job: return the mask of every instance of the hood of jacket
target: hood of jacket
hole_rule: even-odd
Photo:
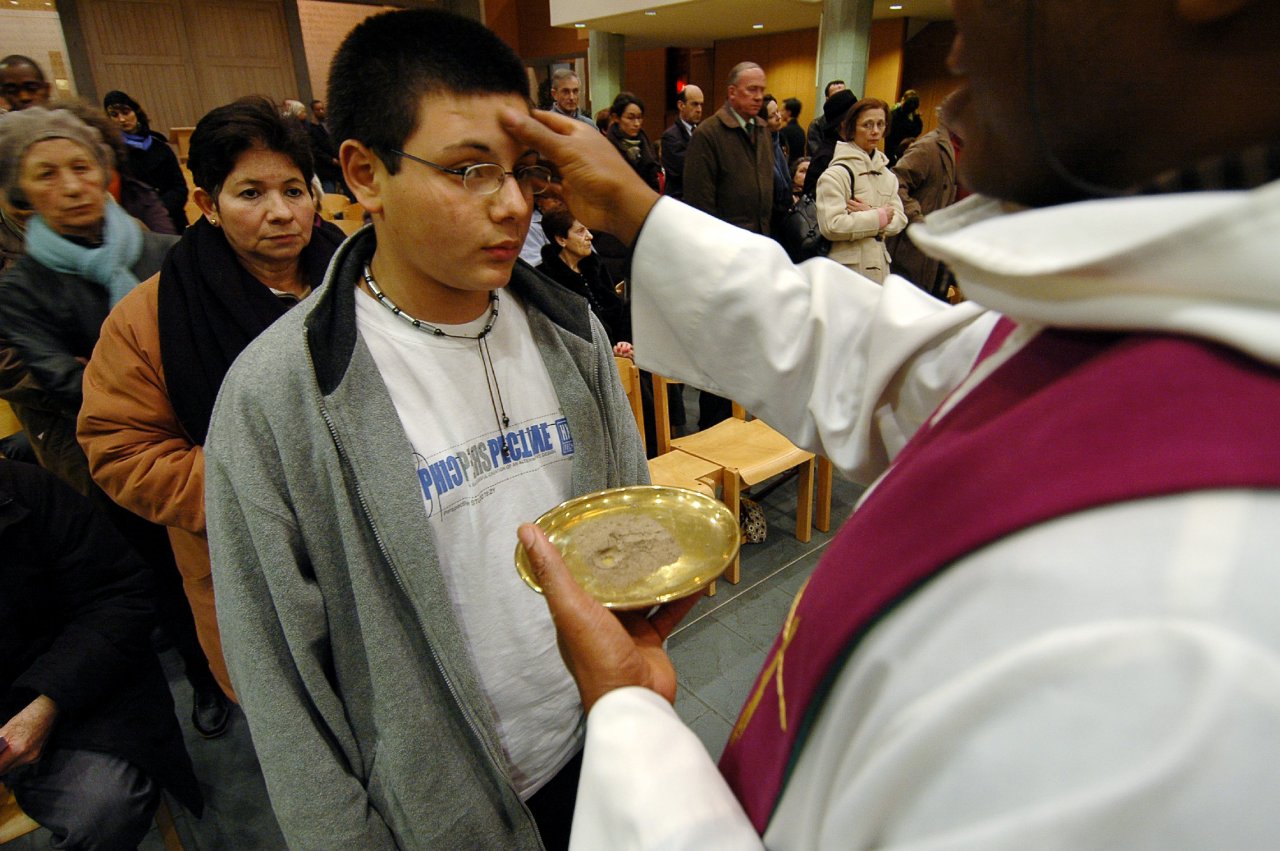
[[[864,174],[875,171],[884,171],[889,169],[889,163],[887,157],[879,148],[875,149],[871,155],[856,145],[848,142],[838,141],[835,145],[834,153],[831,161],[832,165],[839,163],[845,163],[858,174]]]
[[[1186,334],[1219,342],[1273,365],[1280,365],[1280,218],[1280,180],[1248,191],[1221,191],[1139,196],[1081,202],[1040,209],[1025,209],[978,195],[935,213],[909,230],[913,240],[927,253],[949,264],[968,297],[1017,321],[1096,330],[1148,330]]]

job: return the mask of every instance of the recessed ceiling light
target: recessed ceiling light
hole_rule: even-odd
[[[656,10],[646,10],[644,14],[647,16],[655,16],[658,14]]]
[[[754,29],[763,29],[765,25],[761,23],[757,23],[752,25],[753,30]]]
[[[889,6],[889,10],[900,10],[904,7],[900,4],[893,4]]]
[[[574,26],[576,28],[586,28],[586,24],[584,23],[575,23]]]

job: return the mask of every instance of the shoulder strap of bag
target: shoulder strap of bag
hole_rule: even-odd
[[[844,169],[848,173],[850,181],[850,193],[849,197],[853,198],[855,194],[855,179],[854,174],[847,164],[843,163],[836,163],[834,164]]]

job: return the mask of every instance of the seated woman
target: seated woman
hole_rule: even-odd
[[[0,781],[9,786],[23,811],[53,833],[53,848],[136,848],[150,827],[163,788],[197,816],[204,809],[201,793],[175,716],[173,700],[149,639],[153,623],[149,577],[140,559],[87,499],[35,465],[0,459],[0,583],[7,591],[0,595]]]
[[[642,128],[644,109],[642,101],[630,92],[621,92],[615,99],[609,111],[613,123],[608,128],[606,135],[636,172],[655,191],[661,191],[660,181],[661,165],[653,146]]]
[[[203,444],[215,399],[225,373],[242,349],[322,281],[329,260],[345,236],[334,225],[316,220],[316,201],[310,191],[311,149],[303,128],[282,118],[271,103],[261,98],[245,98],[212,111],[200,120],[191,138],[189,162],[196,185],[195,199],[205,216],[187,229],[160,269],[119,304],[108,316],[84,377],[84,399],[78,431],[95,480],[111,497],[134,513],[167,527],[199,637],[222,689],[231,693],[216,622],[208,547],[205,535]]]
[[[888,159],[878,147],[886,126],[887,105],[878,99],[864,98],[853,105],[846,115],[840,130],[842,141],[838,142],[830,166],[817,181],[816,205],[821,233],[832,243],[828,257],[881,284],[889,274],[890,260],[884,239],[902,231],[907,223],[896,176],[889,168]]]
[[[804,193],[804,186],[810,163],[810,158],[806,156],[795,160],[791,167],[791,193],[792,203],[794,204],[799,202]]]
[[[108,116],[119,126],[128,150],[128,174],[138,180],[155,188],[172,221],[175,233],[181,234],[187,226],[186,204],[188,196],[188,187],[179,162],[166,137],[150,128],[148,117],[139,104],[123,91],[113,90],[104,97],[104,108]]]
[[[541,223],[549,241],[542,249],[542,263],[535,268],[553,280],[586,299],[592,309],[606,329],[616,355],[631,356],[631,329],[629,307],[616,293],[614,282],[592,250],[592,233],[565,208],[544,214]]]
[[[14,205],[32,209],[25,231],[25,254],[9,268],[0,284],[0,335],[35,385],[37,400],[24,406],[28,414],[41,416],[38,425],[22,420],[44,466],[97,503],[153,570],[157,609],[161,623],[183,659],[186,675],[194,690],[193,722],[202,736],[219,736],[226,728],[229,710],[201,649],[164,530],[115,505],[92,481],[85,456],[76,440],[76,418],[81,408],[83,373],[108,312],[138,285],[138,281],[156,273],[176,236],[150,233],[118,206],[106,190],[112,161],[100,133],[67,111],[33,107],[0,120],[0,188]]]

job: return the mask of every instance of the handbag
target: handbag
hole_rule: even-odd
[[[805,194],[793,205],[784,218],[779,240],[793,262],[798,263],[816,257],[827,256],[832,246],[831,241],[822,235],[819,225],[815,198]],[[853,196],[854,177],[853,172],[843,163],[834,164],[845,169],[850,178],[850,195]]]

